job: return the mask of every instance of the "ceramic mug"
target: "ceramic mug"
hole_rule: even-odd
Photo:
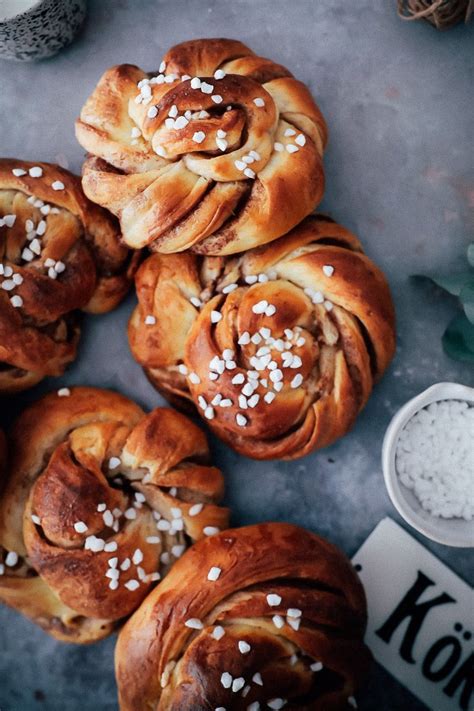
[[[54,55],[62,48],[71,42],[82,25],[86,14],[86,0],[0,0],[0,59],[11,59],[19,61],[29,61],[41,59]]]

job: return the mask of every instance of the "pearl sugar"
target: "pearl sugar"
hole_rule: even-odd
[[[474,408],[464,401],[452,400],[443,400],[432,404],[416,413],[406,424],[400,435],[396,451],[396,470],[401,483],[414,492],[423,509],[438,517],[445,518],[462,518],[468,521],[472,520],[474,513]]]

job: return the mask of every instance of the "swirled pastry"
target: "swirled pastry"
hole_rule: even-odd
[[[11,458],[7,483],[0,502],[0,545],[3,549],[0,583],[0,600],[21,611],[55,637],[74,642],[87,642],[106,636],[118,621],[130,614],[189,544],[226,526],[228,511],[218,506],[223,490],[222,472],[208,464],[209,452],[204,434],[184,416],[169,409],[156,409],[147,415],[131,401],[115,393],[91,388],[75,388],[50,394],[23,412],[14,426],[11,439]]]
[[[202,257],[188,253],[177,255],[152,255],[142,265],[136,276],[138,303],[128,326],[131,350],[159,391],[178,406],[194,403],[211,428],[229,445],[245,455],[258,459],[301,457],[315,448],[326,446],[347,432],[370,395],[374,382],[381,376],[393,354],[395,345],[394,312],[389,290],[383,274],[365,254],[355,236],[326,217],[309,217],[287,235],[268,245],[234,257]]]
[[[367,676],[371,656],[363,642],[366,623],[366,603],[363,589],[349,561],[335,546],[306,530],[287,524],[270,523],[229,530],[200,542],[187,551],[168,576],[147,598],[121,631],[116,648],[116,669],[121,711],[153,708],[159,711],[205,711],[216,708],[237,711],[257,711],[264,708],[306,711],[348,711],[357,705],[354,695]]]
[[[0,392],[14,392],[32,386],[48,375],[59,375],[74,358],[79,336],[78,309],[100,314],[115,307],[127,292],[136,268],[138,255],[130,256],[130,251],[119,243],[120,233],[116,219],[84,197],[79,178],[57,166],[45,163],[37,164],[8,159],[0,159]]]
[[[293,77],[285,67],[256,55],[241,42],[225,39],[201,39],[178,44],[166,54],[157,74],[147,73],[133,65],[120,65],[107,70],[83,108],[76,124],[76,135],[81,144],[91,155],[84,165],[83,187],[88,197],[119,216],[125,243],[134,249],[148,246],[153,251],[172,253],[189,249],[204,254],[222,255],[239,252],[278,238],[309,214],[321,200],[324,188],[322,157],[327,137],[324,119],[305,85]]]

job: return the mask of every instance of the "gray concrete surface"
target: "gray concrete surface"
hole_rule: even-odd
[[[0,62],[0,155],[65,162],[79,172],[83,154],[74,137],[73,121],[103,70],[113,63],[130,62],[152,69],[158,66],[162,53],[173,43],[194,37],[227,36],[241,39],[258,52],[284,64],[311,87],[331,127],[326,161],[327,191],[322,208],[358,233],[368,252],[389,275],[398,314],[398,349],[396,359],[351,433],[334,446],[295,463],[256,463],[239,456],[211,437],[215,458],[227,474],[227,498],[237,525],[268,519],[293,521],[331,538],[351,556],[384,515],[396,516],[383,485],[379,456],[383,433],[393,413],[406,400],[434,382],[446,379],[474,385],[472,368],[449,360],[441,351],[440,336],[456,305],[432,287],[411,283],[408,275],[427,270],[461,267],[464,250],[472,234],[474,205],[472,83],[474,72],[474,28],[459,27],[443,35],[424,24],[402,23],[395,14],[395,0],[192,0],[94,0],[83,33],[73,45],[51,60],[29,65]],[[0,608],[0,708],[4,711],[111,711],[117,708],[112,659],[114,638],[84,649],[56,643],[14,612]],[[51,381],[14,400],[0,403],[4,423],[41,392],[67,384],[84,384],[116,388],[150,408],[162,403],[128,352],[125,325],[134,302],[132,296],[114,313],[86,321],[79,359],[60,381]],[[359,705],[362,711],[417,711],[423,707],[378,666]],[[472,554],[423,542],[463,577],[473,582]]]

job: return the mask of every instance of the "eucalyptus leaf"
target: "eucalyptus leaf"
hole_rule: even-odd
[[[467,258],[470,265],[470,266],[474,267],[474,242],[468,246],[467,253]]]
[[[464,313],[459,313],[449,324],[442,338],[443,347],[448,356],[454,359],[474,364],[474,271],[470,268],[468,271],[447,275],[430,274],[424,275],[412,275],[416,278],[427,278],[452,295],[458,297]],[[474,242],[467,247],[467,259],[470,267],[474,267]]]
[[[443,347],[447,355],[456,360],[470,363],[474,363],[474,325],[469,321],[464,313],[457,315],[448,326],[442,338]]]
[[[472,279],[472,275],[469,271],[456,274],[448,275],[413,275],[417,278],[427,278],[446,291],[455,296],[459,297],[463,287]]]
[[[474,324],[474,275],[467,284],[463,287],[459,296],[461,302],[466,316],[471,323]]]

